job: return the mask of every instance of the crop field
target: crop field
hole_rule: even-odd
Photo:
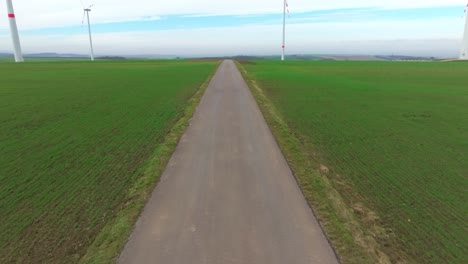
[[[309,158],[327,166],[326,173],[346,201],[361,202],[377,213],[381,225],[396,236],[399,252],[393,252],[393,259],[397,259],[400,253],[419,263],[468,263],[468,231],[468,63],[384,62],[290,62],[258,61],[242,65],[271,101],[297,137],[308,150]]]
[[[127,205],[129,190],[141,176],[148,161],[171,128],[184,113],[187,102],[214,71],[218,63],[210,62],[163,61],[128,61],[124,62],[38,62],[19,64],[0,64],[0,263],[18,262],[33,263],[73,263],[79,260],[104,226],[115,217],[117,212]]]

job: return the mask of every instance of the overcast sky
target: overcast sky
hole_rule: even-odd
[[[95,4],[90,12],[96,53],[102,55],[123,55],[146,54],[177,55],[185,56],[279,54],[281,47],[282,14],[283,0],[166,0],[82,0],[85,6]],[[321,0],[289,0],[290,14],[287,20],[287,52],[298,54],[387,54],[420,55],[443,57],[458,57],[464,25],[464,9],[468,0]],[[52,52],[69,53],[87,53],[89,48],[87,40],[87,28],[81,24],[83,12],[80,0],[47,0],[37,1],[13,0],[24,53]],[[12,52],[5,1],[0,1],[0,8],[4,18],[0,20],[0,52]]]

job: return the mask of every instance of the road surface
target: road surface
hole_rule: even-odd
[[[244,80],[232,61],[224,61],[213,78],[192,119],[189,127],[183,136],[157,186],[142,214],[117,263],[208,264],[275,264],[338,263],[334,253],[298,187],[293,175]]]

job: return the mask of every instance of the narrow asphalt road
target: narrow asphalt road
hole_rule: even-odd
[[[226,263],[255,264],[338,263],[336,257],[304,198],[285,159],[282,154],[243,78],[232,61],[224,61],[211,82],[187,130],[182,138],[149,202],[146,206],[117,263],[206,264],[222,264]]]

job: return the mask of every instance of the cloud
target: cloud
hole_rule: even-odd
[[[103,23],[121,21],[143,20],[149,17],[160,17],[170,15],[211,15],[234,14],[238,15],[253,14],[278,13],[282,12],[282,0],[221,0],[217,1],[209,0],[139,0],[135,1],[121,0],[92,0],[83,2],[87,6],[90,2],[95,4],[91,13],[92,23]],[[19,28],[24,29],[68,26],[81,24],[82,6],[79,0],[60,0],[22,1],[14,0],[14,4],[18,22]],[[323,1],[301,0],[289,0],[291,12],[305,12],[315,10],[365,7],[394,8],[426,7],[459,5],[463,10],[466,0],[395,0],[391,1],[385,0],[356,0],[352,1],[332,0]],[[7,28],[7,19],[0,19],[0,29]],[[1,1],[1,9],[6,8],[5,1]]]
[[[299,54],[394,54],[454,57],[458,54],[460,42],[458,37],[459,33],[457,29],[452,26],[458,20],[446,18],[438,21],[435,26],[425,27],[431,21],[378,21],[373,23],[361,22],[346,23],[342,22],[330,22],[293,24],[288,27],[287,52]],[[153,31],[106,33],[94,34],[95,53],[102,55],[127,55],[150,54],[189,56],[213,56],[217,55],[260,54],[266,55],[279,53],[281,44],[281,25],[246,25],[244,26],[219,27],[188,29],[176,29]],[[71,35],[64,34],[46,35],[24,35],[23,40],[23,49],[26,53],[43,52],[79,53],[87,54],[89,49],[87,33]],[[10,44],[9,38],[0,37],[0,44],[4,41]],[[387,34],[376,34],[383,31]],[[395,38],[396,33],[399,37]]]
[[[123,1],[119,0],[92,0],[84,4],[96,3],[90,15],[93,26],[96,53],[104,55],[135,54],[214,55],[232,54],[276,54],[280,46],[281,20],[280,16],[264,14],[278,14],[282,12],[282,0],[235,0],[214,2],[210,0],[172,0],[168,1],[154,0]],[[288,23],[288,53],[334,53],[389,54],[393,53],[422,55],[447,56],[457,56],[463,24],[456,7],[447,9],[447,5],[458,5],[462,16],[466,0],[416,0],[410,1],[366,0],[344,1],[333,0],[323,1],[299,0],[289,0],[292,15]],[[24,1],[14,0],[19,27],[24,33],[21,37],[24,52],[43,52],[88,53],[86,28],[80,28],[82,14],[82,6],[79,0],[62,0]],[[0,52],[12,50],[6,19],[0,19]],[[436,7],[429,9],[411,9],[409,8]],[[51,27],[60,27],[52,31]],[[114,24],[123,21],[134,21]]]
[[[141,20],[146,21],[151,21],[159,20],[163,19],[159,16],[143,16],[141,19]]]

